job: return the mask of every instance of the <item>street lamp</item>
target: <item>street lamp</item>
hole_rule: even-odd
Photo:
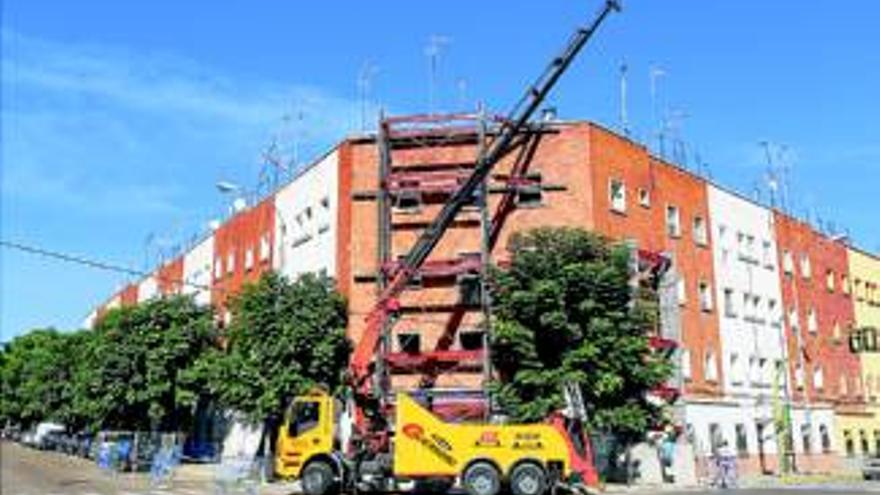
[[[224,194],[227,194],[237,192],[241,190],[241,186],[237,184],[227,181],[218,181],[215,185],[218,191]]]

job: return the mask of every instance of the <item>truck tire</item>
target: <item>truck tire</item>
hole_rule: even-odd
[[[306,495],[327,495],[331,490],[335,483],[333,468],[326,461],[312,461],[303,470],[301,477],[302,492]]]
[[[539,466],[530,462],[526,462],[518,465],[512,470],[509,479],[510,490],[513,495],[543,495],[547,488],[547,479],[544,470]]]
[[[462,484],[469,495],[496,495],[499,493],[501,486],[500,474],[496,468],[487,462],[476,462],[466,469],[462,478]]]

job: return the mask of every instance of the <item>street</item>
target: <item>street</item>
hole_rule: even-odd
[[[160,488],[150,488],[148,475],[144,473],[133,474],[127,473],[114,475],[101,470],[92,461],[55,452],[39,451],[10,442],[4,441],[0,453],[2,468],[0,472],[0,492],[4,495],[209,495],[222,492],[214,483],[213,474],[216,470],[209,466],[198,466],[177,475],[171,486]],[[289,491],[279,484],[258,489],[260,495],[283,495]],[[229,489],[228,494],[246,493]]]
[[[191,470],[177,477],[172,485],[164,488],[150,488],[148,478],[145,474],[122,474],[114,475],[103,472],[91,461],[54,452],[39,451],[8,442],[2,442],[2,470],[0,474],[0,492],[4,495],[211,495],[223,493],[214,483],[212,467],[203,467],[199,470]],[[769,489],[753,489],[737,490],[736,494],[749,495],[773,495],[789,493],[807,495],[880,493],[880,484],[873,483],[858,487],[850,486],[795,487]],[[275,484],[258,488],[257,493],[263,495],[287,495],[292,491],[283,485]],[[662,490],[664,494],[676,495],[717,493],[717,490],[693,490],[671,491]],[[660,493],[660,490],[640,489],[629,491],[611,488],[610,493]],[[248,492],[229,490],[228,494]]]

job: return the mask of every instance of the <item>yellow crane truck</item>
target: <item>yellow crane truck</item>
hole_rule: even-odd
[[[394,395],[387,390],[389,381],[381,376],[374,380],[377,351],[383,336],[388,336],[400,306],[398,299],[462,209],[472,203],[477,187],[487,179],[494,165],[515,148],[518,136],[533,124],[529,122],[557,81],[610,12],[620,9],[619,0],[605,0],[604,6],[590,24],[578,27],[563,51],[552,59],[549,65],[498,126],[467,177],[450,196],[401,261],[391,277],[381,275],[383,289],[353,352],[351,363],[352,407],[344,407],[327,393],[317,391],[295,399],[278,436],[274,470],[280,477],[300,479],[305,495],[327,495],[336,491],[390,491],[402,488],[404,483],[417,482],[426,487],[445,488],[457,483],[471,495],[496,495],[505,487],[514,495],[542,495],[549,490],[596,486],[597,478],[583,424],[583,407],[568,407],[576,414],[554,414],[543,424],[514,425],[486,423],[456,424],[443,421],[404,392]],[[420,116],[430,121],[434,116]]]
[[[588,491],[596,482],[589,445],[579,419],[567,417],[561,413],[552,415],[545,424],[456,424],[444,422],[406,393],[397,393],[390,454],[363,460],[356,454],[342,452],[341,446],[346,444],[345,412],[341,402],[320,390],[294,399],[279,433],[276,446],[275,473],[283,478],[300,480],[305,495],[326,495],[343,491],[363,491],[397,490],[410,480],[420,487],[447,488],[458,482],[470,495],[496,495],[506,486],[513,495],[541,495],[552,488],[568,488],[572,491]]]

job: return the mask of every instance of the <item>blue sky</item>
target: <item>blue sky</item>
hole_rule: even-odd
[[[212,185],[222,179],[253,187],[261,168],[259,154],[276,135],[289,158],[295,139],[303,162],[360,126],[357,76],[367,61],[376,68],[369,97],[369,112],[381,106],[396,113],[425,111],[428,101],[427,41],[433,33],[449,37],[439,59],[436,107],[446,111],[485,102],[492,110],[504,111],[559,48],[577,22],[591,17],[599,1],[489,2],[177,2],[162,0],[145,2],[6,0],[2,7],[2,237],[93,257],[136,268],[200,230],[223,211],[225,202]],[[698,151],[716,181],[750,194],[764,182],[765,164],[759,140],[787,144],[794,212],[847,228],[860,246],[880,251],[878,188],[880,184],[880,32],[876,28],[880,4],[868,0],[808,2],[743,0],[732,2],[630,0],[622,14],[611,19],[562,81],[551,100],[563,118],[594,120],[618,127],[618,67],[625,60],[629,68],[629,115],[636,136],[649,136],[654,125],[648,80],[651,66],[661,67],[665,74],[656,81],[659,114],[681,115],[677,131],[693,154]],[[2,250],[0,289],[3,339],[37,325],[74,328],[93,306],[126,281],[125,277]],[[283,115],[296,116],[284,125]]]

